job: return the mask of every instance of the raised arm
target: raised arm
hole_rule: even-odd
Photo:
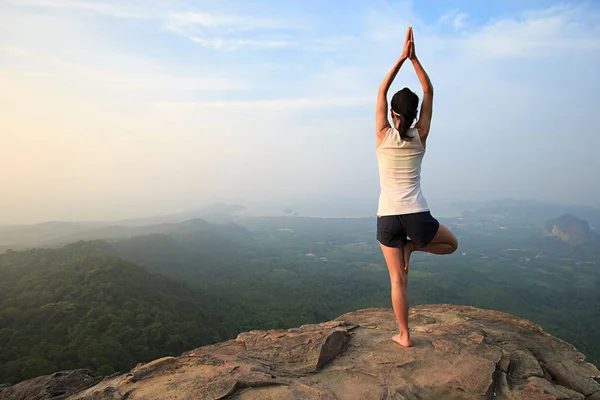
[[[406,37],[402,54],[393,67],[388,73],[381,84],[378,91],[376,111],[376,130],[377,136],[382,138],[390,127],[388,116],[388,111],[387,94],[391,85],[402,65],[409,55],[410,45],[412,38],[412,29],[410,26],[407,31]]]
[[[424,145],[430,130],[430,126],[432,117],[433,99],[433,87],[428,75],[426,73],[416,55],[414,43],[414,39],[411,35],[411,46],[409,56],[422,87],[424,94],[419,118],[417,123],[415,126]]]

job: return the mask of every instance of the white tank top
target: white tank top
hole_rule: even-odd
[[[377,216],[406,214],[429,211],[429,207],[421,190],[420,180],[421,174],[421,166],[425,151],[416,128],[410,128],[406,134],[414,138],[410,141],[402,141],[398,129],[390,128],[376,152],[379,170],[381,190],[378,207]]]

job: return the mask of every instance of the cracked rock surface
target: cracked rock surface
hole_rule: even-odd
[[[410,308],[410,323],[413,348],[403,348],[390,339],[398,331],[392,308],[371,308],[348,313],[328,322],[284,330],[242,332],[236,339],[195,349],[176,357],[166,357],[136,367],[130,373],[106,378],[97,384],[69,397],[73,400],[150,399],[324,400],[393,399],[575,399],[600,400],[600,384],[593,379],[600,377],[598,369],[584,361],[584,356],[569,344],[546,333],[537,325],[509,314],[465,306],[443,305],[426,305]]]
[[[0,390],[0,400],[44,400],[48,399],[57,400],[63,400],[70,396],[98,383],[103,378],[95,376],[90,370],[82,369],[63,371],[48,375],[42,376],[27,380]]]

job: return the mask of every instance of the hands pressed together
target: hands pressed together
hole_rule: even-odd
[[[416,57],[414,42],[414,39],[412,27],[409,27],[407,30],[406,37],[402,54],[401,53],[401,58],[404,60],[409,59],[414,60],[418,57]]]

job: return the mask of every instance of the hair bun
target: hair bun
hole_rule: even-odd
[[[396,96],[398,96],[398,101],[399,105],[402,105],[403,111],[408,115],[416,114],[416,110],[418,106],[419,99],[417,95],[408,88],[404,88],[398,92],[397,92]]]

